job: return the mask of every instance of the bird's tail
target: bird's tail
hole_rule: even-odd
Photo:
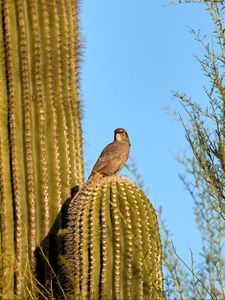
[[[95,172],[93,171],[88,178],[86,184],[97,183],[103,176],[103,175],[97,172]]]

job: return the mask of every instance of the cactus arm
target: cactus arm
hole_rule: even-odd
[[[65,260],[70,262],[69,268],[66,268],[65,273],[68,280],[73,282],[73,287],[71,284],[69,294],[78,299],[95,299],[99,298],[104,299],[164,299],[163,288],[161,245],[156,215],[154,210],[146,197],[134,184],[124,177],[110,176],[111,177],[101,179],[96,184],[92,183],[88,184],[82,188],[81,192],[72,200],[69,212],[68,232],[65,236],[65,241],[67,245],[66,250]],[[74,243],[70,242],[72,239]]]

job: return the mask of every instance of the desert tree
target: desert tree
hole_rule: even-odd
[[[191,30],[196,40],[201,46],[203,50],[203,57],[196,56],[207,82],[204,87],[205,107],[185,94],[178,92],[173,93],[174,97],[180,102],[182,109],[176,116],[183,127],[190,151],[186,154],[181,154],[177,159],[184,167],[184,173],[179,175],[184,185],[193,200],[193,211],[198,229],[201,237],[201,246],[200,257],[197,261],[190,249],[191,263],[186,263],[178,254],[176,248],[171,241],[171,235],[162,217],[161,224],[163,247],[163,257],[165,269],[165,284],[166,296],[170,299],[225,299],[225,266],[224,248],[225,226],[225,89],[224,85],[225,53],[225,34],[224,21],[225,1],[212,1],[179,1],[175,4],[189,4],[198,3],[202,5],[212,22],[213,29],[210,35],[203,35],[200,30]]]

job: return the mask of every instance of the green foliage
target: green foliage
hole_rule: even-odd
[[[83,167],[80,116],[80,104],[78,92],[78,58],[79,44],[76,1],[43,1],[22,0],[14,1],[0,0],[0,15],[1,19],[0,32],[0,183],[0,294],[3,299],[12,299],[14,294],[19,298],[25,299],[27,295],[27,288],[33,290],[32,276],[28,275],[37,272],[41,269],[42,277],[47,278],[48,269],[47,265],[40,265],[37,247],[41,242],[47,259],[54,257],[56,264],[62,247],[60,239],[57,239],[57,232],[62,225],[63,217],[61,209],[66,200],[71,194],[71,189],[75,186],[81,186],[83,182]]]
[[[68,216],[69,220],[67,230],[65,234],[66,251],[65,258],[65,271],[67,279],[67,291],[72,299],[164,299],[163,290],[163,280],[161,266],[161,245],[158,228],[157,218],[154,209],[142,191],[129,180],[125,177],[112,176],[101,179],[98,183],[85,185],[72,201],[69,209]]]
[[[201,37],[200,31],[191,30],[196,39],[204,49],[204,55],[202,59],[197,57],[204,74],[207,78],[207,84],[204,88],[205,92],[207,105],[205,108],[185,95],[177,92],[173,94],[180,101],[186,113],[186,117],[178,116],[185,131],[186,138],[192,151],[190,156],[185,155],[177,159],[185,166],[185,174],[180,175],[181,180],[193,199],[193,209],[202,244],[200,261],[196,263],[195,258],[191,252],[191,265],[189,265],[181,259],[176,250],[170,241],[171,237],[169,232],[166,227],[165,223],[161,220],[161,227],[163,250],[163,258],[167,273],[165,278],[167,294],[168,298],[193,299],[225,299],[225,258],[224,254],[225,230],[225,97],[224,78],[225,56],[224,13],[225,5],[224,1],[207,1],[198,1],[203,4],[213,23],[214,29],[209,42],[206,37]],[[195,3],[196,1],[179,1],[179,3]]]

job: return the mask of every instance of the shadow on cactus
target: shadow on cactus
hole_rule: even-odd
[[[68,224],[64,239],[65,241],[65,250],[64,263],[66,282],[64,288],[69,299],[93,299],[97,298],[106,299],[164,299],[162,269],[162,261],[161,245],[156,214],[151,204],[142,191],[128,179],[123,176],[111,176],[101,179],[95,184],[86,184],[78,194],[73,198],[68,211]]]
[[[80,187],[76,186],[71,189],[71,197],[66,199],[54,223],[45,239],[42,242],[35,250],[35,255],[37,263],[36,272],[36,278],[35,280],[38,287],[39,285],[39,290],[42,291],[41,294],[45,294],[47,298],[51,289],[54,291],[53,294],[58,297],[60,294],[65,300],[66,298],[63,288],[61,284],[63,280],[62,276],[62,270],[61,257],[64,253],[64,242],[62,233],[66,225],[66,218],[71,200],[77,193]]]

